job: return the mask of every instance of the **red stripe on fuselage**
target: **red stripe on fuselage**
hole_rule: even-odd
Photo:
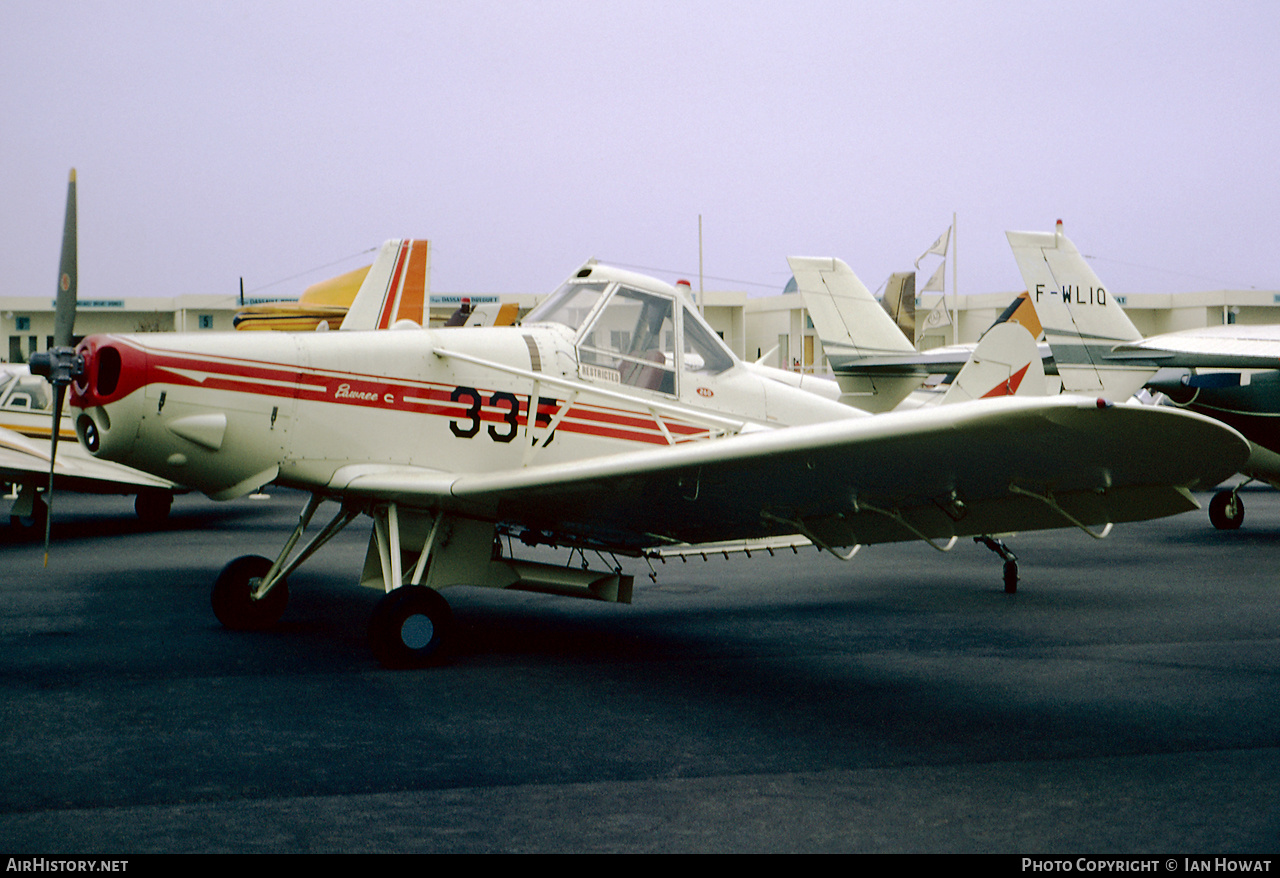
[[[286,365],[230,358],[197,357],[166,351],[148,350],[147,380],[139,383],[128,392],[154,383],[287,398],[292,397],[302,401],[417,413],[453,419],[467,418],[475,403],[469,394],[458,400],[450,399],[457,386],[428,382],[394,381],[364,374],[335,371],[304,370]],[[560,422],[557,431],[653,444],[667,444],[662,425],[678,441],[706,435],[707,429],[687,422],[664,420],[661,424],[647,412],[578,404],[572,407]],[[479,418],[486,423],[503,423],[510,415],[505,402],[492,403],[495,390],[474,389],[480,398]],[[538,427],[545,427],[560,409],[560,403],[540,402],[537,408],[540,417]],[[528,394],[514,394],[519,404],[518,423],[522,428],[528,424]]]

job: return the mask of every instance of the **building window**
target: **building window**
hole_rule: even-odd
[[[209,314],[202,314],[198,316],[198,328],[202,330],[213,329],[213,315]]]
[[[30,317],[26,316],[20,316],[15,318],[15,329],[20,332],[26,332],[30,331]]]

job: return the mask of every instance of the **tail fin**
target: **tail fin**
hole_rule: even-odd
[[[1054,233],[1012,232],[1006,233],[1033,304],[1042,324],[1066,392],[1105,392],[1119,398],[1127,398],[1139,389],[1154,370],[1107,357],[1116,344],[1142,339],[1141,335],[1109,290],[1105,288],[1071,241],[1064,236],[1060,220]]]
[[[942,399],[942,404],[975,399],[1017,395],[1047,396],[1045,375],[1041,356],[1035,339],[1025,327],[1015,322],[996,323],[985,333],[967,363],[961,370]]]
[[[514,325],[519,316],[518,306],[514,303],[483,303],[474,307],[464,325],[468,327],[505,326]]]
[[[369,270],[341,325],[342,330],[388,329],[398,321],[408,319],[426,327],[429,313],[428,304],[427,278],[429,263],[429,241],[419,239],[393,239],[384,243],[373,265]]]
[[[886,375],[842,374],[841,367],[869,357],[917,353],[913,342],[907,338],[866,287],[843,260],[830,258],[790,257],[788,261],[800,293],[826,355],[834,370],[843,394],[840,400],[856,407],[871,411],[886,411],[895,407],[920,385],[923,375],[914,373]]]
[[[1016,323],[1026,328],[1033,338],[1039,339],[1044,330],[1034,306],[1031,302],[1029,292],[1023,292],[1017,296],[999,317],[994,321],[993,325],[1008,322]]]
[[[915,301],[915,272],[910,272],[892,273],[887,281],[883,302],[884,308],[907,339],[914,344],[917,339]]]
[[[789,257],[788,261],[805,304],[824,349],[856,357],[862,357],[915,352],[914,346],[847,264],[838,259],[826,258]]]

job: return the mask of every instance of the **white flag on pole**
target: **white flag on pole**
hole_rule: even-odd
[[[945,257],[949,246],[949,240],[952,229],[950,225],[931,246],[915,261],[915,266],[918,271],[920,261],[930,254],[939,255]]]
[[[924,322],[924,330],[929,330],[939,328],[951,324],[951,319],[945,307],[945,297],[940,297],[938,302],[927,316]]]
[[[941,292],[945,292],[945,269],[946,263],[942,262],[938,267],[930,279],[920,290],[920,292],[936,291]]]

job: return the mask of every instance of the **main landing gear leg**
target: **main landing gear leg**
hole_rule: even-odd
[[[220,573],[213,587],[211,601],[215,615],[224,626],[233,630],[261,630],[274,625],[284,612],[288,601],[287,576],[320,547],[358,515],[358,510],[343,508],[307,545],[292,561],[287,559],[323,499],[319,494],[312,496],[301,514],[299,522],[275,562],[261,556],[242,556],[230,562]]]
[[[1016,593],[1018,580],[1018,565],[1016,555],[1000,540],[985,535],[974,537],[974,541],[982,544],[1000,556],[1004,560],[1003,576],[1005,593],[1010,594]]]
[[[400,508],[392,502],[370,509],[375,524],[360,584],[381,588],[386,592],[370,618],[369,643],[379,663],[391,668],[416,668],[438,664],[447,656],[456,637],[451,612],[440,591],[456,585],[522,590],[610,602],[630,603],[634,577],[620,572],[582,569],[502,556],[495,523],[438,512]]]
[[[379,571],[386,593],[376,606],[368,627],[368,643],[379,664],[391,669],[416,669],[439,663],[443,660],[453,624],[451,607],[435,588],[422,584],[429,559],[436,550],[444,515],[438,514],[433,521],[408,582],[402,564],[400,515],[397,505],[393,503],[373,509],[374,527],[373,540],[376,547]]]

